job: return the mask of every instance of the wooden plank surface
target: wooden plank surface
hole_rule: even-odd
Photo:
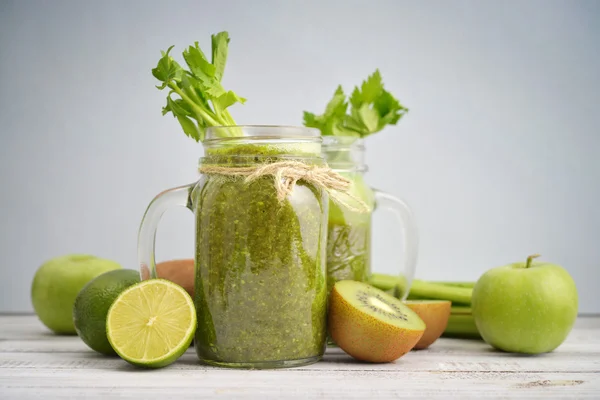
[[[121,398],[202,399],[214,398],[233,399],[295,399],[318,398],[322,399],[413,398],[600,398],[600,317],[580,318],[566,342],[553,353],[537,356],[514,355],[494,351],[483,342],[457,339],[441,339],[428,350],[411,352],[396,362],[387,364],[369,364],[356,362],[338,349],[330,349],[322,362],[301,368],[259,371],[221,369],[200,365],[192,349],[170,367],[150,371],[137,369],[117,358],[102,356],[88,349],[76,336],[56,336],[47,331],[33,316],[0,316],[0,399],[42,398],[47,399],[98,399]]]

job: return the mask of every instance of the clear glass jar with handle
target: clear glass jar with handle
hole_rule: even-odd
[[[324,136],[322,148],[324,156],[329,166],[334,170],[352,181],[350,193],[370,206],[370,212],[358,213],[331,202],[329,214],[327,256],[328,290],[339,280],[347,279],[361,281],[367,281],[371,272],[371,244],[372,212],[381,209],[391,211],[403,231],[401,242],[402,248],[401,264],[397,270],[401,280],[399,297],[405,301],[415,273],[418,247],[418,234],[414,216],[408,205],[399,198],[368,186],[364,179],[364,175],[367,170],[364,160],[365,149],[363,140],[355,137],[335,136]]]
[[[285,172],[276,166],[298,168],[327,167],[321,153],[321,139],[318,130],[296,127],[254,126],[208,128],[203,144],[206,155],[200,161],[201,178],[195,183],[161,192],[149,205],[140,228],[138,254],[143,276],[156,277],[154,257],[154,237],[160,217],[171,206],[187,206],[196,216],[195,284],[194,298],[198,319],[198,326],[194,343],[198,357],[202,362],[218,366],[248,368],[272,368],[303,365],[318,361],[325,350],[327,289],[326,282],[326,247],[328,200],[327,190],[309,179],[295,179],[292,190],[282,194],[277,182],[290,183]],[[265,173],[264,166],[276,167],[274,172]]]

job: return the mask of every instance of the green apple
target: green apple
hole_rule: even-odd
[[[75,334],[76,330],[73,321],[73,309],[76,298],[80,290],[90,281],[105,272],[123,268],[117,262],[85,254],[71,254],[47,260],[36,272],[31,286],[31,298],[34,309],[41,322],[54,332],[60,334]]]
[[[520,262],[491,269],[484,273],[477,282],[473,290],[472,299],[472,311],[476,325],[484,340],[494,347],[503,351],[535,354],[549,352],[555,349],[564,341],[571,330],[576,319],[578,310],[578,295],[574,281],[567,271],[558,265],[531,261],[540,255],[534,255],[527,258],[527,262]]]

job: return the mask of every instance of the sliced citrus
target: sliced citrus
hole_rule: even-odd
[[[109,342],[118,355],[129,363],[139,366],[151,368],[157,368],[167,366],[176,360],[188,349],[193,337],[197,324],[196,315],[192,300],[188,293],[180,286],[169,281],[161,279],[150,279],[132,286],[121,293],[116,299],[109,310],[106,323],[107,335]]]

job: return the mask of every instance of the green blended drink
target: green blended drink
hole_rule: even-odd
[[[368,207],[368,211],[355,211],[331,201],[328,222],[327,267],[328,281],[328,294],[336,281],[343,280],[367,281],[371,272],[371,228],[372,214],[374,207],[374,192],[365,182],[363,174],[366,170],[363,160],[364,152],[364,147],[361,140],[351,137],[325,137],[322,150],[324,156],[330,167],[352,182],[348,193],[354,197],[363,201]]]
[[[404,262],[398,280],[399,297],[405,297],[413,275],[416,259],[416,230],[410,209],[400,200],[386,193],[371,188],[364,180],[364,174],[367,168],[364,162],[364,141],[355,137],[330,136],[323,138],[323,155],[332,169],[350,180],[352,184],[348,193],[364,202],[368,207],[367,212],[354,211],[330,201],[330,210],[328,220],[327,262],[328,292],[338,280],[352,280],[366,282],[371,274],[371,224],[373,212],[381,208],[391,210],[396,217],[404,233],[403,240],[399,241],[400,251],[404,256]]]
[[[200,359],[211,364],[247,365],[257,363],[262,364],[308,360],[320,357],[323,353],[326,332],[325,321],[327,296],[325,255],[327,198],[322,190],[307,182],[298,181],[292,193],[282,202],[278,199],[273,176],[262,176],[252,182],[246,182],[245,177],[214,174],[203,177],[192,193],[192,207],[196,215],[196,264],[195,303],[199,321],[195,341],[196,350]],[[223,168],[226,174],[228,168],[248,167],[285,160],[289,155],[296,161],[325,164],[319,156],[319,145],[315,154],[307,151],[315,144],[250,144],[251,140],[236,140],[247,143],[232,145],[223,140],[212,148],[207,148],[202,164]]]
[[[369,206],[370,210],[366,212],[353,211],[330,200],[330,207],[328,223],[327,262],[328,294],[336,281],[348,279],[358,281],[367,281],[371,270],[370,264],[371,246],[371,224],[373,204],[373,191],[365,184],[362,173],[355,171],[339,172],[352,181],[352,188],[350,192]],[[335,170],[335,162],[332,166]]]

